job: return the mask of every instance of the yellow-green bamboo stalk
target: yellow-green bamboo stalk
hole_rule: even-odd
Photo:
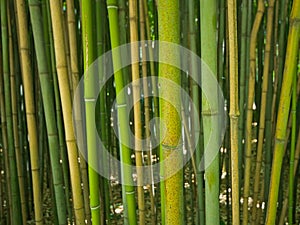
[[[15,0],[16,10],[17,19],[16,17],[18,39],[21,65],[22,77],[24,87],[26,114],[27,127],[28,131],[30,154],[31,170],[32,174],[33,190],[34,205],[35,213],[35,222],[38,224],[43,224],[42,198],[40,186],[39,164],[38,141],[37,125],[36,124],[34,96],[33,87],[32,70],[30,60],[28,26],[26,18],[27,17],[24,0]]]
[[[266,106],[267,98],[268,82],[269,80],[267,77],[271,75],[269,71],[270,59],[271,55],[270,54],[272,40],[273,28],[273,22],[274,8],[275,0],[270,0],[268,7],[267,19],[266,44],[264,54],[263,72],[263,76],[262,80],[263,80],[261,95],[260,117],[259,126],[259,130],[257,150],[255,170],[253,199],[252,216],[252,225],[255,225],[256,223],[257,206],[259,190],[260,179],[261,165],[263,152],[263,148],[265,128]]]
[[[278,225],[284,225],[285,223],[286,214],[288,209],[288,192],[285,192],[285,195],[282,208],[279,219]],[[295,149],[295,153],[294,168],[293,175],[296,176],[297,172],[298,165],[299,161],[300,151],[300,129],[298,133],[296,148]]]
[[[240,203],[239,194],[239,154],[238,152],[239,148],[238,144],[239,144],[238,134],[239,116],[238,89],[238,57],[237,28],[236,5],[236,0],[228,0],[227,5],[228,32],[229,38],[229,62],[230,84],[230,110],[229,114],[230,120],[230,126],[231,148],[231,157],[232,191],[232,225],[240,225],[239,212],[239,201]]]
[[[59,88],[61,96],[62,109],[63,113],[65,131],[65,135],[67,146],[69,160],[70,174],[71,180],[73,201],[75,214],[76,224],[85,224],[85,219],[80,177],[80,173],[78,161],[78,151],[75,138],[74,130],[72,122],[72,115],[71,96],[69,86],[68,72],[64,42],[63,28],[62,23],[61,6],[59,1],[55,1],[49,0],[52,22],[54,45],[55,51],[56,67],[58,76]]]
[[[255,87],[256,63],[256,48],[257,36],[260,25],[265,9],[263,0],[258,0],[258,6],[257,11],[253,25],[251,33],[250,44],[250,63],[249,76],[248,91],[247,114],[245,136],[245,156],[244,179],[243,203],[243,225],[248,225],[248,201],[250,186],[250,180],[251,158],[252,154],[251,153],[252,130],[253,108],[254,95]]]
[[[160,118],[164,124],[166,132],[163,136],[160,147],[161,149],[162,177],[169,177],[164,180],[161,192],[164,192],[164,201],[160,202],[165,206],[165,220],[161,223],[168,225],[175,225],[183,224],[183,188],[182,184],[183,180],[183,173],[182,168],[172,176],[169,176],[182,165],[181,120],[180,112],[181,110],[181,100],[180,90],[173,89],[171,86],[162,82],[160,88],[159,96],[162,98],[159,105],[160,109]],[[159,40],[175,43],[179,43],[180,38],[179,33],[179,0],[165,0],[157,2],[158,16],[158,20]],[[172,66],[164,64],[159,64],[159,77],[166,79],[179,84],[181,79],[179,70]],[[179,52],[175,52],[168,48],[159,49],[160,58],[162,55],[170,57],[169,59],[179,63]],[[172,99],[171,102],[164,100],[165,99]],[[169,163],[163,160],[168,158]],[[160,129],[162,132],[162,127]]]
[[[71,79],[72,79],[73,91],[75,91],[78,85],[79,80],[78,57],[77,41],[76,22],[75,14],[74,1],[72,0],[67,0],[67,14],[68,32],[70,55]],[[81,152],[79,152],[80,162],[80,166],[81,178],[83,186],[83,194],[85,213],[88,224],[91,224],[91,214],[89,204],[89,191],[87,175],[87,171],[86,162]],[[82,132],[83,130],[81,116],[81,108],[77,106],[74,110],[74,117],[77,125],[75,126],[78,128],[75,132],[78,137],[82,137],[83,136]],[[80,101],[78,98],[74,100],[78,102]]]
[[[275,142],[272,169],[271,175],[270,188],[267,211],[266,221],[266,225],[274,225],[276,220],[277,205],[279,188],[280,176],[282,166],[282,162],[284,154],[284,143],[286,136],[286,129],[288,120],[290,105],[291,96],[292,82],[296,73],[297,57],[299,44],[300,30],[300,1],[294,1],[293,4],[290,19],[290,26],[289,30],[285,64],[283,76],[283,80],[279,104],[277,121],[276,125]]]
[[[129,7],[130,29],[130,41],[134,43],[131,44],[131,55],[132,63],[131,67],[132,75],[132,86],[134,107],[134,123],[135,145],[135,152],[137,171],[137,184],[138,200],[139,220],[139,224],[145,224],[145,207],[144,200],[143,177],[143,167],[142,148],[143,150],[141,139],[142,141],[142,125],[141,114],[140,93],[139,70],[139,46],[136,42],[138,41],[137,6],[137,0],[129,0]]]

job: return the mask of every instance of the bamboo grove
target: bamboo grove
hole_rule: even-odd
[[[182,225],[256,224],[279,225],[300,223],[300,183],[299,176],[300,138],[300,106],[299,102],[300,84],[300,0],[290,0],[119,0],[0,0],[1,39],[0,46],[0,102],[1,124],[0,147],[0,224],[22,225],[29,224],[69,224]]]

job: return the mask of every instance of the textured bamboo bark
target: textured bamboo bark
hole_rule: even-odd
[[[169,175],[182,165],[182,153],[180,113],[181,110],[180,91],[173,88],[169,85],[162,82],[160,88],[160,95],[162,98],[160,102],[160,118],[163,122],[165,127],[166,133],[160,136],[164,138],[161,141],[161,160],[163,171],[161,171],[162,177],[169,176],[171,177],[165,178],[161,191],[165,193],[164,201],[161,201],[161,204],[165,204],[165,220],[162,224],[170,225],[183,224],[183,189],[182,185],[183,179],[183,173],[182,169],[171,176]],[[157,6],[158,12],[158,18],[159,22],[158,26],[159,32],[159,40],[175,43],[179,43],[179,0],[167,0],[165,1],[159,1]],[[159,77],[169,80],[178,84],[180,84],[180,72],[177,68],[164,64],[159,64]],[[179,62],[179,53],[173,51],[167,47],[159,50],[160,52],[160,56],[168,57],[175,62]],[[170,164],[163,161],[168,158],[171,162]],[[164,100],[163,98],[172,99],[171,102]],[[162,131],[162,126],[159,130]]]
[[[284,149],[284,141],[286,137],[286,129],[288,120],[290,105],[292,84],[294,77],[296,74],[297,57],[299,44],[300,26],[300,1],[294,1],[293,3],[291,15],[290,20],[290,24],[287,47],[286,57],[284,70],[283,77],[283,81],[280,98],[277,121],[276,125],[275,142],[270,186],[269,198],[267,210],[266,225],[275,225],[277,206],[278,194],[279,190],[280,172],[281,172]]]
[[[254,92],[255,86],[256,64],[256,46],[257,36],[260,25],[264,12],[264,2],[261,0],[258,3],[258,7],[251,33],[250,50],[250,66],[248,86],[248,90],[247,115],[245,135],[245,155],[244,153],[245,158],[244,179],[243,205],[243,225],[248,225],[248,201],[250,185],[250,178],[251,156],[252,156],[251,152],[252,128],[253,110]]]
[[[71,97],[70,93],[68,76],[66,56],[64,46],[64,39],[62,23],[61,8],[59,1],[49,1],[52,21],[53,35],[55,51],[56,67],[58,76],[59,88],[61,95],[61,100],[65,131],[69,163],[72,191],[73,201],[75,214],[76,224],[85,224],[85,219],[80,177],[80,172],[78,162],[78,151],[76,143],[72,121],[72,114]]]
[[[239,114],[238,91],[238,56],[237,49],[238,51],[237,34],[237,29],[236,6],[236,0],[231,0],[227,2],[228,27],[229,41],[229,62],[230,84],[230,110],[229,114],[230,120],[230,126],[231,148],[231,165],[232,187],[232,225],[240,225],[239,212],[239,201],[240,203],[239,194],[239,147],[238,130]]]
[[[133,225],[137,224],[136,215],[135,193],[131,173],[132,173],[131,168],[127,166],[131,164],[131,152],[129,148],[125,144],[120,141],[120,153],[121,161],[125,165],[121,167],[122,178],[125,185],[122,185],[123,189],[123,195],[126,201],[124,217],[124,222]],[[129,141],[129,126],[128,128],[129,121],[127,117],[127,106],[125,93],[121,92],[124,86],[123,74],[121,70],[115,71],[114,76],[115,80],[117,109],[119,125],[119,138],[124,141],[128,143]],[[107,6],[109,18],[109,23],[111,38],[111,45],[112,49],[117,48],[120,44],[119,30],[118,23],[118,16],[117,12],[118,8],[117,1],[115,0],[107,0]],[[118,50],[112,51],[113,64],[114,68],[121,68],[121,56]]]

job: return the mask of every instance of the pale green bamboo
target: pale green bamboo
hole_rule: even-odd
[[[201,60],[205,62],[212,72],[213,75],[216,76],[217,68],[217,41],[216,37],[217,31],[217,24],[216,20],[217,16],[217,1],[215,0],[208,1],[204,0],[200,0],[200,7],[201,49]],[[220,224],[219,209],[219,153],[208,166],[206,163],[205,178],[205,217],[206,225],[216,225]],[[218,119],[218,93],[217,86],[210,86],[212,98],[216,100],[213,102],[206,102],[208,101],[204,94],[202,94],[202,112],[204,145],[206,146],[210,137],[211,128],[210,121]],[[217,139],[211,147],[211,148],[215,149],[219,148]],[[216,127],[213,128],[218,130]]]

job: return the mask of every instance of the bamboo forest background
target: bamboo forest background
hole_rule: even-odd
[[[300,35],[300,0],[294,0],[127,0],[0,0],[1,29],[0,60],[0,107],[1,111],[0,160],[0,225],[39,224],[128,224],[198,225],[239,224],[300,224],[300,186],[299,173],[300,133],[299,125],[300,61],[299,41]],[[202,80],[201,71],[192,59],[182,57],[180,62],[188,65],[186,70],[179,70],[170,65],[153,61],[153,50],[157,40],[179,44],[199,56],[209,67],[218,83],[210,86],[209,95],[217,99],[223,94],[225,103],[220,107],[217,103],[208,106],[207,98],[196,83]],[[99,95],[95,99],[95,83],[104,82],[106,74],[102,67],[97,77],[88,76],[88,67],[102,54],[123,44],[145,40],[149,41],[139,46],[132,45],[126,56],[115,50],[107,60],[113,61],[114,76],[106,81]],[[225,136],[216,138],[209,148],[216,149],[217,155],[203,172],[199,166],[205,147],[209,141],[210,121],[218,119],[217,114],[222,114],[224,118],[217,123],[217,130],[225,126]],[[99,157],[99,147],[96,140],[97,134],[111,155],[125,164],[137,166],[135,172],[104,157]],[[155,77],[167,79],[180,86],[189,96],[196,109],[191,111],[190,102],[180,98],[181,90],[156,82]],[[136,142],[134,148],[130,148],[119,140],[130,140],[128,125],[137,139],[145,139],[147,142]],[[146,175],[142,167],[164,162],[160,168],[160,175],[151,171]],[[83,98],[73,98],[81,77],[84,81]],[[121,63],[126,57],[141,60],[119,70]],[[180,170],[158,183],[153,180],[171,172],[179,165],[183,165]],[[80,152],[75,137],[83,137],[87,152]],[[102,177],[92,165],[109,170],[109,177]],[[159,116],[162,120],[167,131],[160,141],[161,125],[155,120]],[[159,57],[164,54],[176,60],[176,53],[166,48]],[[170,98],[172,102],[157,97],[159,93]],[[143,176],[153,178],[147,184],[143,183]],[[140,78],[151,77],[152,81],[141,82]],[[125,93],[121,90],[136,81]],[[73,109],[74,101],[83,107]],[[199,127],[195,125],[194,118],[201,122]],[[96,123],[98,133],[92,132]],[[77,122],[76,130],[72,120]],[[171,161],[163,160],[173,156]]]

